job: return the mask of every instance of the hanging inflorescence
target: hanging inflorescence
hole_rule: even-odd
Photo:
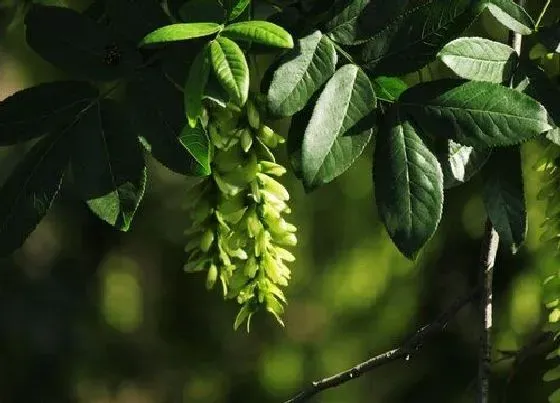
[[[560,250],[560,192],[557,191],[560,189],[560,148],[552,143],[547,149],[545,155],[539,163],[537,169],[543,173],[543,185],[539,193],[538,198],[547,202],[546,213],[541,240],[552,249],[552,253],[558,258]],[[555,337],[560,337],[560,271],[556,270],[545,279],[543,291],[546,306],[549,310],[547,330],[555,333]],[[557,364],[560,357],[559,351],[555,349],[547,358],[555,361],[555,366],[544,374],[544,381],[557,381],[560,377],[560,365]],[[560,389],[551,394],[550,401],[556,401],[560,394]]]
[[[285,187],[275,179],[286,172],[284,167],[276,163],[271,150],[285,140],[263,123],[255,102],[250,100],[242,109],[232,105],[225,107],[215,106],[208,111],[207,122],[212,158],[212,174],[196,186],[197,195],[191,210],[192,226],[187,232],[191,238],[186,248],[189,257],[184,269],[188,272],[207,271],[207,287],[212,289],[219,280],[225,298],[235,298],[241,307],[234,324],[236,330],[245,320],[249,329],[251,317],[261,307],[272,313],[280,324],[286,301],[281,288],[287,285],[291,273],[285,262],[292,262],[295,258],[285,247],[296,245],[296,228],[282,217],[291,212],[287,204],[289,195]]]

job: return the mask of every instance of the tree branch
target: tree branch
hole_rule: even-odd
[[[445,328],[450,320],[465,306],[475,298],[478,293],[478,289],[474,288],[469,294],[458,300],[454,304],[431,323],[424,326],[418,330],[401,346],[378,355],[347,370],[324,379],[313,382],[309,387],[294,397],[284,402],[287,403],[298,403],[306,401],[322,391],[333,388],[357,378],[366,373],[374,369],[394,361],[402,359],[408,360],[410,356],[420,350],[424,343],[428,338],[441,331]]]
[[[478,364],[479,362],[478,373],[477,403],[487,403],[489,398],[489,381],[491,370],[491,340],[492,318],[492,292],[493,270],[495,260],[499,244],[499,236],[488,218],[486,225],[481,251],[479,274],[479,286],[481,290],[480,303],[481,333]]]

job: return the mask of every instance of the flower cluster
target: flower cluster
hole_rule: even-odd
[[[546,152],[537,165],[537,170],[543,174],[543,184],[538,196],[539,200],[547,200],[546,217],[542,226],[544,230],[541,236],[541,240],[551,248],[557,257],[560,249],[560,148],[553,144],[548,146]],[[555,268],[553,273],[549,273],[548,277],[544,281],[543,293],[545,305],[549,310],[548,322],[545,327],[545,331],[554,333],[556,338],[560,337],[560,272]],[[554,361],[554,366],[546,372],[543,378],[546,381],[557,381],[560,370],[559,360],[560,354],[559,350],[555,350],[547,356],[548,360]],[[548,400],[553,401],[553,396],[559,396],[560,390],[556,390]]]
[[[249,100],[243,109],[230,105],[225,108],[215,107],[209,110],[207,125],[212,155],[212,175],[197,185],[197,196],[192,207],[192,226],[187,232],[191,238],[186,247],[189,257],[184,269],[188,272],[207,271],[207,288],[212,288],[219,280],[225,298],[236,298],[241,307],[234,324],[236,329],[246,320],[248,331],[252,315],[261,307],[272,313],[282,325],[281,317],[286,300],[280,287],[287,286],[291,273],[285,262],[292,262],[295,258],[285,247],[295,246],[297,240],[295,235],[296,227],[285,220],[282,216],[291,212],[287,204],[289,195],[285,187],[275,179],[286,172],[284,167],[276,163],[270,150],[285,140],[262,122],[261,115],[255,103]]]

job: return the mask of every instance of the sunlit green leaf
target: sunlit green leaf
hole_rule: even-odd
[[[445,149],[441,156],[440,161],[444,177],[444,184],[445,188],[449,188],[463,184],[469,181],[484,165],[490,156],[491,150],[487,148],[476,148],[462,145],[451,140],[445,140]]]
[[[247,101],[249,88],[249,70],[245,56],[243,52],[235,42],[225,37],[220,37],[210,43],[210,53],[213,70],[221,85],[228,93],[233,101],[242,106]]]
[[[161,27],[150,33],[145,36],[140,43],[140,46],[144,45],[178,41],[187,40],[211,35],[217,33],[222,27],[222,25],[215,23],[180,23]]]
[[[525,35],[531,34],[534,28],[534,22],[529,14],[525,10],[525,9],[512,0],[482,0],[479,4],[479,9],[487,9],[502,25],[515,32]]]
[[[272,23],[265,21],[244,21],[227,25],[222,31],[222,35],[237,41],[248,41],[281,48],[293,48],[294,44],[291,35],[281,27]]]
[[[396,101],[400,96],[408,87],[406,83],[400,79],[395,77],[378,76],[372,81],[372,85],[375,92],[378,98],[389,101]]]
[[[299,40],[297,48],[288,53],[280,66],[274,73],[268,92],[268,103],[270,111],[277,116],[290,116],[302,109],[317,90],[334,74],[337,57],[333,44],[317,30],[316,32]]]
[[[245,10],[249,5],[251,2],[251,0],[235,0],[232,7],[231,11],[229,15],[229,20],[232,21],[238,18]]]
[[[201,166],[201,175],[208,175],[211,173],[210,160],[210,147],[207,134],[199,121],[199,124],[193,128],[188,125],[181,131],[180,140],[184,146]]]
[[[311,118],[305,132],[302,147],[302,167],[304,184],[308,190],[331,181],[349,168],[356,158],[360,155],[372,134],[367,129],[350,132],[358,123],[369,115],[376,106],[376,98],[368,78],[356,65],[348,64],[339,69],[328,82],[318,99]]]
[[[486,39],[477,37],[463,37],[449,43],[438,53],[438,57],[456,74],[462,78],[478,81],[485,81],[497,83],[505,82],[509,80],[514,72],[518,62],[518,56],[514,49],[504,44]]]

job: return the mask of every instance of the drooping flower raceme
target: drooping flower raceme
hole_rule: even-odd
[[[276,180],[286,172],[284,167],[276,163],[271,150],[285,140],[263,123],[256,105],[250,100],[243,109],[229,105],[225,108],[215,107],[209,110],[207,126],[212,154],[212,175],[197,185],[197,196],[192,207],[192,226],[187,232],[191,238],[186,247],[188,259],[184,269],[188,272],[207,271],[207,288],[212,288],[219,281],[225,298],[236,298],[241,307],[235,322],[235,329],[246,320],[248,330],[252,315],[261,307],[272,313],[280,324],[286,300],[280,287],[287,286],[291,271],[285,264],[294,260],[294,256],[285,248],[296,245],[295,226],[284,220],[284,215],[290,213],[288,205],[289,194],[283,185]]]

